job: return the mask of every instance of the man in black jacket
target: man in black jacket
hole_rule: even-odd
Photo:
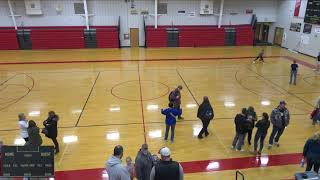
[[[207,96],[204,96],[202,104],[199,106],[197,116],[202,121],[203,127],[198,135],[199,140],[200,139],[204,138],[202,136],[204,132],[206,137],[207,135],[208,137],[209,133],[207,129],[211,120],[212,120],[214,116],[214,112],[212,107]]]
[[[241,148],[244,143],[245,135],[247,131],[246,124],[246,115],[247,109],[245,108],[243,108],[241,114],[237,114],[234,121],[236,129],[236,134],[232,143],[232,149],[236,149],[238,151],[245,151],[242,149]]]
[[[59,117],[54,111],[50,111],[48,114],[48,116],[47,120],[44,121],[43,124],[45,127],[45,131],[42,132],[45,132],[46,137],[50,138],[53,142],[55,147],[55,152],[56,154],[59,153],[59,144],[57,140],[58,130],[58,126],[57,128]]]
[[[170,155],[171,153],[169,148],[165,147],[160,149],[161,160],[152,168],[150,176],[150,180],[183,180],[184,178],[184,174],[182,166],[177,162],[172,160],[170,157]]]

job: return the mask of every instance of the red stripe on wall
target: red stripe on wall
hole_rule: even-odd
[[[294,13],[294,17],[299,17],[299,15],[301,4],[301,0],[296,0],[295,8]]]

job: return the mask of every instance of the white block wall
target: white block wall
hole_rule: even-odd
[[[123,0],[87,0],[88,4],[88,12],[94,16],[89,17],[89,25],[95,26],[104,25],[117,25],[119,16],[121,19],[121,46],[130,46],[130,40],[123,40],[123,34],[130,32],[130,28],[140,28],[140,45],[144,45],[143,19],[143,15],[131,15],[131,2],[127,3]],[[11,0],[13,3],[13,8],[16,14],[23,15],[16,18],[18,26],[85,26],[85,19],[80,15],[75,15],[73,3],[78,2],[82,2],[82,0],[41,0],[41,6],[43,11],[43,15],[37,16],[27,16],[25,12],[24,0]],[[225,0],[224,13],[222,21],[222,25],[250,24],[251,20],[251,14],[245,14],[246,9],[253,9],[253,13],[257,15],[259,21],[275,21],[276,15],[277,0]],[[168,14],[159,17],[159,25],[218,25],[218,16],[214,15],[204,16],[200,16],[200,0],[159,0],[160,3],[168,3]],[[0,0],[0,26],[14,26],[9,16],[10,12],[8,7],[7,0]],[[134,0],[135,9],[140,13],[143,10],[148,10],[150,14],[154,14],[154,0]],[[214,12],[218,15],[220,6],[220,0],[214,0]],[[145,19],[147,25],[154,25],[154,17],[149,15]],[[61,14],[57,14],[56,9],[60,5],[63,9]],[[179,10],[185,10],[187,14],[183,15],[177,14]],[[189,17],[187,13],[195,12],[195,17]],[[230,13],[239,13],[236,15],[230,15]]]
[[[315,27],[320,28],[320,25],[313,25],[312,28],[311,34],[304,34],[303,32],[304,22],[303,18],[306,10],[307,0],[302,0],[299,17],[293,17],[294,13],[295,4],[296,0],[279,0],[278,5],[277,14],[277,18],[276,23],[274,23],[271,29],[269,36],[269,41],[273,43],[275,27],[279,27],[284,28],[284,32],[286,37],[282,42],[282,46],[291,49],[295,49],[302,53],[312,56],[317,56],[320,51],[320,34],[315,34]],[[296,23],[300,23],[302,24],[300,32],[294,32],[289,30],[291,22]],[[307,45],[299,43],[301,39],[301,36],[308,36],[310,39],[310,41]]]

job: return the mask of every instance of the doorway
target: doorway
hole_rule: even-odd
[[[274,45],[282,46],[280,45],[282,45],[282,41],[284,29],[279,27],[276,27],[275,31],[274,42],[273,41]]]
[[[139,47],[139,28],[130,28],[130,46],[133,47]]]
[[[262,40],[261,38],[262,41],[267,42],[268,41],[269,29],[269,25],[263,24],[262,31]]]

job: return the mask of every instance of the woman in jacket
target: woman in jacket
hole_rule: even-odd
[[[171,129],[171,142],[175,141],[174,140],[174,134],[176,122],[176,116],[180,116],[182,113],[182,111],[183,110],[174,108],[173,104],[174,103],[170,102],[167,109],[161,109],[161,113],[166,116],[166,121],[165,119],[166,127],[165,136],[164,140],[167,140],[169,131],[170,127]]]
[[[208,137],[209,133],[207,129],[211,120],[212,120],[214,116],[214,112],[212,107],[207,96],[204,96],[202,104],[199,106],[198,110],[197,117],[202,121],[203,127],[199,133],[198,136],[199,140],[200,139],[204,138],[202,136],[204,132],[206,137],[207,135]]]
[[[50,138],[53,142],[55,146],[55,152],[56,154],[59,153],[59,145],[57,139],[58,132],[57,127],[58,122],[59,118],[58,115],[56,115],[54,111],[50,111],[48,114],[48,116],[47,120],[44,121],[43,124],[45,127],[45,133],[46,137]]]
[[[28,130],[29,140],[26,144],[28,146],[41,146],[42,142],[42,139],[39,133],[40,133],[40,131],[36,124],[33,120],[30,120],[29,122],[29,126],[27,132]]]
[[[260,139],[260,147],[258,153],[259,154],[261,154],[262,149],[263,149],[265,137],[266,137],[268,130],[270,126],[270,123],[268,114],[264,112],[262,115],[262,119],[258,121],[255,127],[257,127],[257,131],[255,135],[254,142],[254,155],[257,151],[258,146],[258,142]]]
[[[311,171],[312,167],[317,174],[319,172],[320,160],[320,132],[316,132],[312,137],[308,139],[304,146],[303,153],[303,155],[307,163],[306,171]]]
[[[252,133],[253,129],[255,125],[255,121],[257,121],[257,116],[255,111],[253,107],[251,106],[249,106],[247,112],[247,120],[251,123],[248,123],[248,144],[251,145]]]

